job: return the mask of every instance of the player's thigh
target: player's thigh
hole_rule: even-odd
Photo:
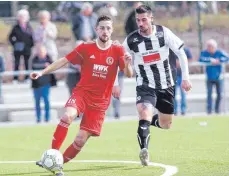
[[[173,86],[171,87],[170,87],[166,89],[157,90],[156,93],[157,98],[156,107],[158,110],[160,112],[164,114],[174,114],[174,107],[175,91],[175,87]]]
[[[157,100],[156,107],[158,110],[159,118],[159,122],[163,123],[163,124],[167,122],[169,123],[172,122],[172,118],[174,113],[174,110],[175,88],[174,86],[166,89],[160,90],[159,90],[156,92],[157,96]]]
[[[62,119],[71,123],[78,115],[79,117],[79,114],[83,112],[85,108],[85,103],[83,98],[84,97],[78,94],[72,94],[72,96],[70,97],[65,105],[65,114],[63,118],[65,119]]]
[[[80,128],[82,130],[86,131],[92,135],[90,136],[100,136],[101,130],[102,130],[102,126],[104,122],[105,116],[105,111],[101,111],[89,108],[86,108],[84,112],[84,114],[81,121]]]
[[[151,90],[150,90],[147,88],[141,87],[137,87],[137,95],[136,104],[140,120],[147,120],[151,121],[153,115],[155,104],[156,106],[156,96],[153,89]]]

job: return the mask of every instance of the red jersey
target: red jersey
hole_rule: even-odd
[[[73,64],[81,64],[81,77],[80,81],[77,85],[73,90],[73,94],[82,92],[83,96],[84,96],[84,100],[90,108],[95,108],[103,111],[107,109],[109,105],[113,86],[116,77],[118,66],[122,72],[125,66],[124,61],[124,50],[123,46],[111,44],[109,48],[105,49],[101,49],[96,42],[90,42],[88,43],[83,43],[78,46],[70,53],[65,57]]]

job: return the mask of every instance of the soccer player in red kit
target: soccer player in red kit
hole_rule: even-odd
[[[112,21],[110,17],[106,16],[102,16],[97,19],[96,28],[95,26],[98,37],[94,42],[83,43],[77,47],[67,55],[48,66],[47,68],[40,72],[34,72],[29,76],[33,79],[40,79],[41,76],[47,74],[60,68],[69,62],[73,64],[81,64],[81,77],[80,81],[74,89],[72,95],[67,102],[65,106],[66,110],[65,114],[61,119],[54,133],[52,143],[52,148],[59,150],[67,134],[69,126],[72,122],[80,113],[84,113],[80,125],[80,129],[74,141],[65,151],[63,155],[64,159],[64,163],[66,163],[75,157],[80,151],[90,136],[99,136],[105,116],[105,112],[109,105],[112,92],[114,96],[119,96],[120,90],[118,85],[114,85],[115,80],[118,68],[125,73],[127,77],[131,77],[134,74],[131,66],[131,55],[125,54],[124,49],[121,45],[114,44],[111,39],[111,35],[113,31]],[[56,174],[56,176],[63,176],[62,167]],[[42,167],[42,163],[38,161],[36,164]]]

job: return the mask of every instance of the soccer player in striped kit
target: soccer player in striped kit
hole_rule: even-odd
[[[145,5],[141,5],[135,10],[136,22],[139,29],[133,32],[128,35],[123,44],[123,45],[128,52],[133,55],[134,66],[136,73],[137,86],[136,89],[137,93],[136,100],[136,104],[139,115],[138,139],[141,150],[139,156],[143,166],[147,166],[149,162],[148,144],[150,139],[150,125],[152,125],[164,129],[170,129],[172,122],[172,118],[174,114],[174,98],[175,82],[171,67],[169,60],[169,50],[171,49],[178,57],[181,65],[182,75],[182,87],[185,91],[189,91],[191,88],[191,84],[189,80],[189,73],[187,59],[183,47],[183,42],[167,28],[163,26],[153,24],[153,16],[151,8]],[[158,113],[154,115],[155,107],[158,111]]]

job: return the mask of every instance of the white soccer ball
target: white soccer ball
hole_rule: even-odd
[[[50,150],[45,151],[42,156],[41,159],[41,160],[43,167],[49,171],[59,171],[63,166],[63,156],[61,152],[57,150],[53,149],[48,149]]]

